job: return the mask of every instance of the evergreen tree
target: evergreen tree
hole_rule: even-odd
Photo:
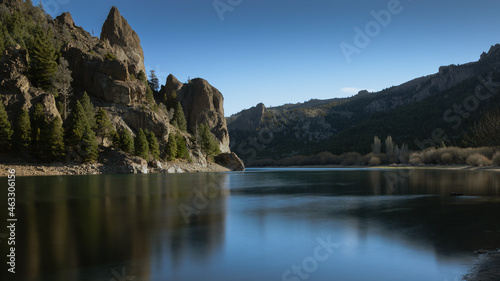
[[[173,133],[171,132],[169,135],[166,149],[167,157],[168,160],[171,161],[176,159],[177,151],[177,140]]]
[[[140,70],[140,71],[137,76],[137,80],[138,79],[146,83],[147,82],[147,78],[146,75],[143,70]]]
[[[145,133],[147,136],[148,143],[149,147],[149,151],[151,155],[154,159],[159,159],[160,156],[159,145],[157,141],[157,139],[154,133],[146,131]]]
[[[46,123],[46,118],[43,105],[39,103],[35,105],[35,108],[33,112],[31,124],[32,126],[32,135],[31,140],[33,143],[32,148],[34,153],[37,154],[41,151],[39,145],[42,132],[47,122]]]
[[[29,114],[27,110],[23,108],[20,112],[19,116],[18,116],[14,132],[14,143],[17,148],[24,154],[26,154],[30,145],[31,139],[31,125],[30,118]]]
[[[217,142],[215,138],[212,134],[208,125],[206,124],[200,124],[198,127],[198,131],[199,139],[202,151],[206,156],[207,160],[212,158],[220,153],[220,149]]]
[[[4,106],[2,101],[0,99],[0,151],[5,151],[10,150],[12,133],[11,124],[8,119],[8,117]]]
[[[177,103],[174,114],[174,119],[176,122],[178,127],[182,132],[186,132],[187,130],[187,124],[182,106],[181,106],[180,102],[177,102]]]
[[[30,60],[29,71],[29,77],[31,78],[31,82],[37,87],[39,87],[45,90],[49,90],[52,86],[53,78],[57,70],[57,65],[56,60],[57,56],[55,48],[52,41],[52,36],[51,32],[44,32],[41,27],[37,27],[35,32],[34,39],[29,49]]]
[[[82,161],[86,163],[96,161],[98,158],[98,147],[96,139],[95,134],[89,126],[87,126],[84,131],[83,134],[79,147],[80,156],[82,157]]]
[[[100,108],[96,116],[97,132],[97,136],[101,137],[102,139],[102,145],[104,145],[104,139],[107,138],[112,137],[113,133],[114,133],[114,129],[108,116],[107,111],[101,108]]]
[[[134,141],[135,147],[135,155],[140,157],[146,160],[149,160],[149,147],[147,138],[142,129],[139,129],[139,130]]]
[[[181,135],[179,133],[176,138],[176,143],[177,148],[176,153],[176,158],[184,158],[184,159],[188,158],[189,154],[188,153],[187,146],[185,138]]]
[[[90,127],[88,123],[85,111],[80,101],[77,101],[73,110],[70,122],[68,129],[68,145],[74,147],[78,146],[83,137],[84,133],[88,126]]]
[[[54,161],[58,161],[62,160],[65,155],[64,135],[62,125],[62,121],[57,116],[53,121],[49,123],[44,126],[46,128],[42,130],[41,141],[41,154],[43,160]]]
[[[134,140],[131,135],[127,129],[125,129],[120,132],[120,138],[119,136],[120,142],[120,149],[125,152],[128,153],[132,154],[134,151]]]
[[[165,95],[165,99],[164,104],[166,105],[167,109],[168,110],[175,109],[177,105],[178,101],[177,99],[177,95],[176,91],[173,91],[171,95],[169,97],[166,93]]]
[[[157,76],[156,75],[154,70],[150,70],[150,78],[148,83],[151,89],[155,92],[157,92],[159,89],[159,80]]]
[[[87,93],[85,92],[84,92],[82,97],[80,100],[80,102],[84,110],[87,121],[91,129],[96,129],[97,125],[96,124],[96,119],[95,114],[94,107]]]

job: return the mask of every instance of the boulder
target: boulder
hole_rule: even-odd
[[[128,71],[132,74],[137,75],[141,70],[146,74],[144,63],[144,56],[139,37],[135,31],[130,26],[125,18],[120,13],[114,5],[110,11],[105,23],[103,24],[100,37],[102,41],[108,41],[118,59],[127,63],[128,67]]]
[[[244,171],[245,167],[243,161],[233,152],[231,153],[223,153],[215,157],[214,158],[215,162],[220,165],[225,167],[233,171]]]

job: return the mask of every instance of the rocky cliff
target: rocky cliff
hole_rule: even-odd
[[[229,135],[226,124],[226,120],[224,116],[223,97],[221,93],[204,79],[198,78],[190,80],[189,83],[184,84],[172,75],[169,75],[165,85],[160,92],[160,96],[166,95],[170,97],[175,93],[183,108],[186,118],[188,131],[192,133],[196,133],[196,129],[199,124],[208,124],[211,131],[217,138],[221,151],[226,153],[230,152],[229,145]]]
[[[71,88],[68,98],[68,109],[72,108],[83,92],[87,92],[94,106],[107,110],[114,131],[128,131],[133,136],[141,129],[151,131],[157,136],[163,156],[169,135],[173,133],[179,138],[183,138],[188,150],[187,158],[202,166],[207,166],[207,160],[201,151],[195,137],[197,125],[202,123],[208,124],[213,134],[217,139],[222,152],[229,153],[229,137],[224,116],[223,97],[219,91],[203,79],[193,79],[189,84],[182,84],[171,74],[167,80],[166,85],[161,87],[163,92],[177,92],[177,99],[182,104],[188,125],[188,133],[182,132],[170,124],[173,115],[164,105],[146,97],[149,86],[144,79],[146,71],[144,65],[144,56],[139,37],[116,7],[112,7],[106,20],[103,25],[100,38],[93,36],[75,23],[70,13],[64,13],[54,19],[47,18],[37,7],[31,7],[22,1],[0,0],[0,13],[10,13],[14,11],[30,14],[36,13],[40,22],[31,24],[39,25],[53,35],[51,39],[62,57],[68,62],[68,68],[72,79]],[[62,97],[52,90],[44,90],[34,86],[29,75],[29,56],[26,48],[19,45],[7,46],[0,60],[0,94],[11,121],[15,120],[21,107],[33,113],[35,104],[42,103],[48,122],[60,117],[66,127],[67,121],[57,106],[63,102]],[[241,169],[235,154],[224,158],[223,165],[232,165]],[[111,139],[101,141],[104,147],[110,146]],[[137,171],[143,171],[145,165],[141,162]],[[128,163],[134,159],[119,160]],[[156,100],[161,101],[159,92]]]

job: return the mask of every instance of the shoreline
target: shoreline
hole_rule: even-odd
[[[488,251],[480,250],[476,252],[480,255],[476,260],[467,274],[462,277],[463,280],[468,281],[493,281],[500,280],[500,248],[495,251]]]
[[[39,164],[33,163],[11,162],[13,163],[0,163],[0,177],[7,177],[9,169],[16,169],[16,176],[60,176],[83,175],[94,175],[117,174],[134,174],[132,173],[123,173],[120,166],[115,166],[105,165],[101,163],[85,164],[42,163]],[[188,173],[211,172],[227,172],[231,170],[218,164],[212,163],[205,165],[194,163],[190,163],[183,161],[176,161],[165,163],[160,167],[148,167],[148,174],[173,173]]]
[[[359,169],[423,169],[446,170],[456,170],[485,171],[489,171],[500,172],[500,166],[481,166],[459,165],[421,165],[417,166],[398,164],[396,165],[391,165],[369,166],[353,166],[331,165],[319,165],[287,166],[268,166],[258,167],[248,166],[245,168],[249,169],[280,168],[320,168]]]
[[[33,163],[12,161],[12,163],[0,163],[0,177],[6,177],[8,174],[8,169],[15,169],[18,176],[43,176],[66,175],[92,175],[115,174],[128,174],[123,172],[116,166],[105,165],[101,163],[85,164],[42,163]],[[487,171],[496,172],[500,172],[500,167],[496,166],[481,166],[481,167],[465,165],[428,165],[422,166],[400,165],[364,166],[321,165],[308,165],[304,166],[279,166],[257,167],[246,167],[250,169],[271,168],[281,169],[293,168],[327,168],[350,169],[395,169],[418,169],[441,170]],[[232,170],[213,162],[207,165],[203,165],[196,163],[190,163],[183,161],[165,162],[161,168],[148,167],[148,174],[169,173],[187,173],[210,172],[227,172]]]

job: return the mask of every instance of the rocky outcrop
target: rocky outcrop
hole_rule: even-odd
[[[228,117],[228,130],[239,130],[251,132],[255,131],[260,125],[263,119],[264,114],[266,111],[266,106],[262,103],[256,104],[256,106],[246,110],[244,110],[234,116]]]
[[[205,80],[200,78],[192,79],[189,83],[181,84],[173,75],[169,75],[165,86],[162,88],[161,95],[170,95],[174,89],[177,93],[177,98],[183,107],[187,123],[188,131],[192,133],[196,133],[196,129],[199,124],[208,124],[212,132],[219,141],[219,146],[222,152],[229,152],[229,136],[224,115],[223,100],[223,96],[216,88],[212,86]]]
[[[116,56],[117,56],[118,60],[126,62],[128,66],[128,71],[132,74],[137,75],[141,70],[146,73],[144,65],[144,56],[139,37],[135,31],[130,26],[125,18],[120,13],[117,8],[113,6],[102,28],[100,39],[103,41],[107,41],[113,49]]]
[[[233,152],[231,153],[223,153],[215,157],[214,158],[214,159],[216,163],[233,171],[244,171],[245,167],[243,161]]]

